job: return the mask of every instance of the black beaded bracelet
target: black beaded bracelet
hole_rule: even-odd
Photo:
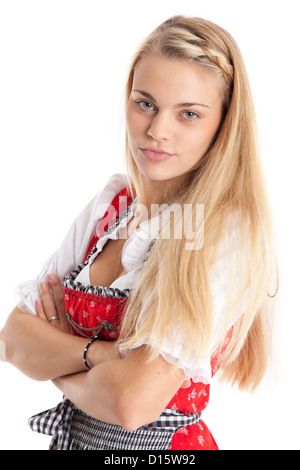
[[[83,357],[84,363],[88,370],[90,370],[90,367],[87,362],[87,352],[89,348],[95,341],[99,339],[97,335],[95,335],[92,340],[88,343],[84,351]]]

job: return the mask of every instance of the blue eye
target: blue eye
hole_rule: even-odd
[[[186,111],[188,112],[184,112],[183,114],[185,117],[185,119],[189,120],[193,120],[199,117],[198,115],[190,111]]]
[[[145,101],[137,101],[137,105],[144,110],[151,110],[153,109],[153,105],[149,102]]]

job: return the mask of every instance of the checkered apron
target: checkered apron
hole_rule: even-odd
[[[120,426],[107,423],[96,419],[86,414],[80,410],[69,400],[65,398],[56,407],[36,415],[29,419],[30,428],[34,431],[51,436],[53,436],[49,449],[54,450],[169,450],[174,434],[178,429],[195,424],[201,421],[201,413],[190,413],[186,415],[182,412],[175,410],[165,409],[157,420],[147,425],[143,426],[132,432],[126,430]]]

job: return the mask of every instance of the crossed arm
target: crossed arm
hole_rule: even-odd
[[[50,380],[77,406],[89,415],[106,422],[120,425],[130,431],[157,419],[176,392],[185,382],[184,372],[167,362],[162,356],[150,362],[145,345],[131,351],[122,359],[113,344],[105,341],[96,341],[89,349],[87,358],[92,368],[88,371],[83,361],[83,352],[89,340],[72,335],[65,314],[63,291],[55,275],[40,287],[42,300],[36,304],[37,316],[27,315],[15,307],[0,334],[0,339],[5,343],[5,359],[26,375],[36,380]],[[58,314],[59,318],[50,323],[46,320]],[[55,299],[56,309],[51,299],[49,285]]]

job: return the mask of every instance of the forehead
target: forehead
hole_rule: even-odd
[[[211,106],[215,101],[220,99],[222,95],[218,78],[202,66],[177,58],[164,58],[156,56],[144,56],[137,64],[134,71],[133,82],[133,89],[143,90],[149,93],[157,100],[165,101],[167,100],[173,103],[201,100],[205,99],[210,101]]]

